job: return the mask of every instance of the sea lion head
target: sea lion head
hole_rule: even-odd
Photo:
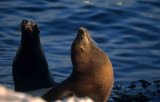
[[[80,27],[78,31],[77,35],[73,43],[72,42],[71,52],[71,56],[73,67],[73,71],[80,72],[78,73],[83,73],[87,72],[86,73],[90,72],[91,74],[91,71],[98,71],[100,67],[101,68],[104,64],[106,64],[107,59],[105,53],[97,47],[91,38],[89,33],[86,28]]]
[[[31,20],[24,20],[26,19],[22,20],[21,27],[22,34],[30,34],[30,35],[34,34],[38,34],[40,32],[38,27],[36,23]]]
[[[78,31],[77,35],[72,45],[72,50],[79,51],[83,52],[82,53],[90,51],[91,45],[92,45],[92,41],[90,40],[92,40],[88,31],[86,31],[88,30],[82,27],[80,27]]]
[[[33,21],[31,20],[24,20],[26,19],[22,20],[21,25],[21,32],[22,34],[21,39],[21,43],[23,46],[24,48],[27,44],[27,46],[31,46],[35,44],[36,46],[40,46],[40,40],[39,35],[40,31],[37,24]]]

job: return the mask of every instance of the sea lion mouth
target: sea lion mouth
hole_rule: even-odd
[[[34,22],[33,21],[24,19],[24,21],[23,19],[21,25],[22,31],[32,32],[36,31],[34,32],[39,32],[39,30],[37,24]]]

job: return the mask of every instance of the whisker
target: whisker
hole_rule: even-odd
[[[94,44],[98,46],[98,42],[97,44],[91,37],[91,40]]]

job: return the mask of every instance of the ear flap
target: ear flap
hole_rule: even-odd
[[[82,52],[84,52],[85,51],[83,46],[80,46],[81,53]]]

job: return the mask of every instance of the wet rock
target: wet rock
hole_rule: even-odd
[[[18,92],[16,92],[1,85],[0,86],[0,102],[46,102],[46,101],[39,97],[35,97],[28,95],[24,93]],[[62,100],[58,100],[55,102],[93,102],[91,99],[86,97],[87,98],[82,98],[73,97],[66,99]]]
[[[10,89],[8,89],[5,87],[1,85],[0,86],[0,101],[3,102],[46,102],[46,101],[38,97],[34,97],[27,95],[23,93],[16,92]]]

